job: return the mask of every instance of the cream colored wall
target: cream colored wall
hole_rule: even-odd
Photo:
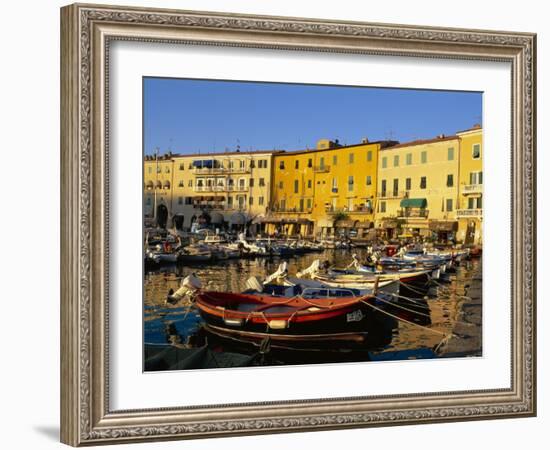
[[[423,198],[427,200],[428,219],[449,220],[455,220],[457,206],[459,177],[458,173],[459,151],[458,139],[445,139],[440,141],[421,144],[415,144],[384,149],[380,151],[378,162],[378,179],[376,221],[389,217],[399,217],[400,203],[407,192],[408,198]],[[382,198],[382,180],[386,180],[386,195],[393,197],[393,179],[399,179],[398,193],[397,198]],[[446,199],[453,199],[452,211],[446,212]],[[427,177],[426,189],[420,189],[420,183],[422,175]],[[447,187],[447,175],[453,175],[453,187]],[[406,165],[406,154],[412,154],[412,164]],[[406,178],[411,178],[411,189],[406,192]],[[422,152],[427,152],[427,162],[422,164],[421,159]],[[448,160],[448,148],[453,148],[453,160]],[[399,156],[399,166],[394,165],[394,156]],[[386,212],[381,212],[381,203],[386,202]],[[387,158],[387,168],[383,167],[383,159]]]

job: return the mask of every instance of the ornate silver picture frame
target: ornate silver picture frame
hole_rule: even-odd
[[[534,416],[536,412],[536,338],[535,334],[536,262],[536,110],[536,35],[528,33],[438,28],[278,17],[75,4],[61,9],[61,383],[61,441],[74,446],[158,440],[339,429],[345,428]],[[511,322],[510,387],[472,391],[426,392],[377,396],[302,400],[131,410],[117,411],[110,406],[109,366],[109,197],[109,52],[111,44],[117,40],[211,46],[430,58],[471,61],[493,61],[509,63],[512,71],[510,88],[512,144],[509,153],[512,159],[511,190]]]

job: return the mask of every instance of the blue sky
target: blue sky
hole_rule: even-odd
[[[357,144],[366,136],[371,141],[389,139],[405,142],[416,139],[431,138],[443,133],[449,135],[482,122],[482,94],[477,92],[437,91],[424,90],[244,82],[151,78],[144,78],[144,149],[146,154],[152,154],[158,146],[160,154],[170,151],[183,154],[234,151],[239,145],[241,151],[282,149],[287,150],[314,148],[319,138],[338,139],[344,145]]]

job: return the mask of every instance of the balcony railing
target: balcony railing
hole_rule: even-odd
[[[314,172],[321,173],[325,173],[330,171],[330,166],[326,165],[321,165],[317,166],[314,166]]]
[[[459,209],[455,211],[458,218],[465,217],[482,217],[483,215],[483,209]]]
[[[206,175],[227,174],[248,173],[252,172],[251,171],[250,167],[240,167],[226,168],[222,167],[214,168],[202,168],[194,167],[192,170],[194,174],[201,175]]]
[[[282,209],[278,208],[274,208],[273,211],[274,212],[283,214],[288,213],[307,214],[311,214],[312,212],[312,208],[305,208],[301,209],[298,207],[296,208],[286,208]]]
[[[383,199],[397,199],[408,198],[409,192],[407,191],[395,191],[391,190],[393,191],[388,191],[378,192],[377,194],[378,198]]]
[[[193,190],[196,192],[245,192],[249,189],[245,186],[233,185],[228,186],[195,186]]]
[[[483,185],[481,184],[467,184],[462,186],[461,190],[462,194],[475,194],[482,193],[483,191]]]
[[[374,210],[372,208],[362,207],[357,206],[352,210],[345,208],[337,208],[327,207],[325,208],[325,212],[330,215],[340,214],[341,213],[346,214],[350,213],[357,214],[373,214]]]
[[[413,208],[414,209],[404,209],[398,210],[397,215],[397,217],[402,218],[427,218],[429,214],[429,210]]]

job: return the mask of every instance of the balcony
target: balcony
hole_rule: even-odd
[[[481,194],[483,191],[483,185],[481,184],[465,184],[467,185],[462,185],[461,189],[461,193],[464,195],[473,194]]]
[[[455,211],[458,218],[482,218],[483,214],[483,210],[481,209],[459,209]]]
[[[312,212],[312,208],[307,208],[301,209],[298,207],[294,208],[286,208],[282,209],[278,208],[274,208],[272,211],[279,214],[311,214]]]
[[[314,172],[319,173],[326,173],[330,171],[330,166],[326,165],[322,165],[318,166],[314,166]]]
[[[229,186],[196,186],[193,188],[194,192],[248,192],[248,188],[245,186],[231,185]]]
[[[364,207],[357,206],[352,210],[345,208],[333,208],[329,206],[325,208],[325,212],[330,215],[343,214],[373,214],[374,210],[372,208]]]
[[[379,199],[397,199],[408,198],[410,192],[406,191],[384,191],[382,192],[378,192],[377,195]]]
[[[405,208],[407,209],[402,209],[397,211],[397,217],[400,218],[427,218],[429,214],[429,210],[423,209],[417,209],[415,208],[411,209]]]
[[[212,168],[202,168],[194,167],[192,170],[193,173],[197,175],[209,175],[232,174],[240,174],[251,173],[250,167],[240,167],[226,168],[222,167]]]

